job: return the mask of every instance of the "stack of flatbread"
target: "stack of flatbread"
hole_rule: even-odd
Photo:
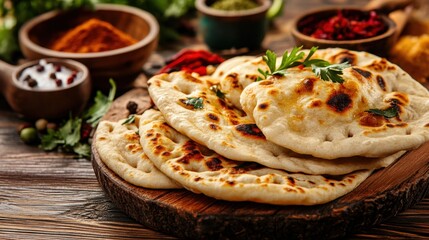
[[[156,75],[148,81],[148,90],[155,107],[136,117],[133,123],[102,121],[98,127],[94,144],[103,162],[126,181],[147,188],[182,188],[219,199],[231,201],[247,201],[283,205],[312,205],[326,203],[346,194],[354,189],[375,170],[390,165],[407,150],[416,148],[429,139],[429,92],[400,68],[384,59],[364,52],[357,52],[341,49],[317,50],[313,58],[320,58],[333,63],[349,62],[352,66],[343,70],[344,83],[324,81],[315,75],[310,68],[295,67],[287,70],[285,76],[272,76],[258,82],[259,69],[265,71],[268,67],[261,57],[236,57],[223,62],[211,76],[200,76],[183,72]],[[399,114],[390,118],[372,113],[370,109],[386,110],[393,106]]]

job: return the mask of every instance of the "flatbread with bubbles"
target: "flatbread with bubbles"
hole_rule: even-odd
[[[255,163],[232,161],[221,156],[198,144],[169,126],[159,111],[150,109],[143,113],[140,123],[141,142],[145,152],[154,164],[165,174],[178,182],[186,188],[196,193],[202,193],[208,196],[223,200],[234,201],[251,201],[263,203],[282,205],[309,205],[322,204],[333,200],[350,192],[369,176],[371,170],[359,171],[341,176],[330,177],[319,175],[306,175],[267,168]]]
[[[150,160],[146,156],[140,143],[140,137],[138,134],[138,119],[132,124],[122,124],[123,120],[117,122],[103,121],[98,125],[95,136],[95,147],[101,159],[108,167],[111,170],[126,181],[137,186],[148,188],[161,189],[167,189],[182,188],[177,183],[166,176],[156,168]]]
[[[221,155],[234,160],[256,162],[268,167],[294,172],[300,172],[310,174],[330,174],[337,175],[349,173],[361,169],[373,169],[387,166],[400,156],[403,152],[396,153],[388,157],[376,159],[370,159],[361,157],[332,160],[327,160],[298,154],[290,150],[268,141],[251,118],[242,111],[236,108],[225,98],[219,97],[216,92],[209,89],[218,83],[215,79],[197,77],[184,72],[176,72],[174,73],[157,75],[149,80],[149,93],[155,104],[170,125],[181,133]],[[203,109],[196,109],[185,102],[190,97],[203,99]],[[304,145],[300,141],[295,144]]]
[[[310,68],[289,68],[285,76],[274,76],[262,81],[253,83],[247,86],[242,93],[240,99],[243,110],[253,118],[256,124],[264,134],[268,140],[299,153],[327,159],[354,156],[379,157],[388,155],[398,151],[416,148],[429,139],[429,92],[421,85],[400,68],[384,59],[365,52],[355,52],[338,49],[318,50],[316,57],[321,57],[332,62],[350,61],[354,66],[343,70],[343,77],[345,82],[341,84],[322,80],[313,73]],[[396,117],[388,118],[367,112],[371,109],[385,110],[391,108],[397,109],[400,114]]]

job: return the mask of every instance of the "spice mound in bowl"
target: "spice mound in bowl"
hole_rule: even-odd
[[[339,8],[333,9],[332,8],[319,10],[304,14],[293,21],[292,26],[292,34],[297,45],[303,45],[306,49],[316,45],[320,48],[337,47],[354,50],[370,52],[380,56],[386,56],[395,41],[394,34],[396,30],[396,26],[394,22],[386,16],[378,14],[374,11],[364,11],[357,9],[345,9]]]
[[[91,84],[88,69],[82,64],[73,60],[61,59],[43,59],[29,62],[11,70],[11,81],[4,81],[4,88],[2,90],[8,103],[14,111],[21,114],[28,119],[37,119],[41,118],[50,119],[59,119],[70,115],[79,114],[84,108],[91,94]]]
[[[73,28],[54,41],[51,47],[52,50],[66,52],[81,53],[100,52],[113,50],[129,46],[137,42],[134,38],[118,29],[109,23],[95,18],[92,18]]]
[[[19,35],[20,46],[25,57],[31,60],[43,58],[54,58],[71,59],[81,62],[89,68],[93,85],[98,89],[109,89],[109,78],[114,79],[119,89],[127,89],[141,72],[144,64],[156,48],[158,43],[159,25],[154,16],[143,10],[133,7],[114,4],[96,4],[94,10],[82,9],[63,11],[52,11],[41,15],[29,21],[20,28]]]

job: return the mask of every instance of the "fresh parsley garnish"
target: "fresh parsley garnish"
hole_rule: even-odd
[[[70,117],[60,128],[56,130],[52,129],[48,129],[46,134],[41,136],[41,148],[47,151],[51,151],[59,147],[62,151],[69,152],[74,152],[82,156],[88,157],[90,155],[89,146],[87,143],[78,143],[81,139],[81,133],[82,119]],[[74,151],[75,149],[79,152]],[[87,147],[83,145],[88,145]]]
[[[267,65],[269,69],[265,71],[259,68],[258,71],[262,76],[258,77],[257,81],[266,79],[270,76],[277,75],[284,76],[287,69],[301,65],[305,67],[311,67],[313,72],[323,80],[326,81],[330,81],[338,83],[344,82],[344,80],[341,76],[342,74],[342,70],[351,66],[347,62],[338,64],[332,64],[327,61],[320,59],[310,59],[317,50],[317,47],[312,47],[309,52],[306,58],[302,61],[300,61],[304,58],[305,54],[302,50],[301,52],[302,46],[300,47],[294,47],[290,53],[286,50],[282,56],[282,60],[279,66],[280,67],[276,67],[277,60],[277,56],[273,51],[267,50],[266,54],[263,58]]]
[[[121,125],[129,124],[134,123],[135,119],[135,115],[134,114],[130,114],[132,115],[129,115],[127,119],[125,119],[123,123]]]
[[[225,97],[225,94],[220,90],[218,85],[214,85],[210,87],[210,90],[214,92],[215,92],[216,96],[222,99],[226,98]]]
[[[185,99],[185,104],[188,105],[195,107],[193,108],[195,109],[202,109],[203,107],[203,99],[199,97],[195,98],[197,97],[188,97],[186,101]]]
[[[109,82],[111,86],[108,96],[105,96],[101,91],[97,91],[94,101],[94,104],[83,114],[83,118],[88,120],[85,121],[90,124],[91,124],[92,127],[95,127],[110,107],[110,106],[114,99],[116,92],[116,86],[115,82],[111,79],[110,78]]]
[[[399,111],[397,106],[395,105],[383,110],[379,109],[370,109],[366,111],[368,112],[377,115],[378,115],[382,116],[386,118],[390,118],[397,117],[399,115]]]
[[[74,153],[82,157],[90,157],[90,143],[88,142],[90,135],[90,133],[95,127],[110,107],[116,93],[116,86],[113,80],[110,80],[111,88],[108,96],[106,96],[98,90],[94,99],[94,104],[84,113],[82,117],[74,117],[70,116],[69,119],[61,124],[58,129],[47,129],[47,133],[40,135],[41,143],[40,147],[46,151],[61,150],[59,151]]]

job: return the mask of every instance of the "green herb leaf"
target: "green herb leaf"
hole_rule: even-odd
[[[73,151],[77,154],[82,157],[90,157],[91,152],[90,145],[86,143],[77,143],[77,144],[73,146]]]
[[[347,63],[335,64],[331,64],[327,61],[320,59],[310,59],[318,49],[317,47],[312,47],[304,61],[300,61],[305,57],[305,53],[301,51],[302,47],[294,47],[291,52],[285,51],[282,57],[282,62],[278,68],[276,68],[276,61],[277,57],[275,53],[267,49],[266,55],[262,58],[267,64],[269,71],[265,71],[259,68],[258,71],[262,76],[258,77],[257,81],[263,80],[270,76],[275,75],[279,75],[284,76],[287,69],[301,65],[305,67],[311,67],[313,72],[323,80],[326,81],[330,81],[338,83],[344,82],[344,79],[341,77],[343,69],[351,66]]]
[[[186,105],[190,105],[194,107],[194,109],[202,109],[203,107],[203,99],[199,97],[198,98],[192,97],[188,97],[186,101],[185,102]]]
[[[130,114],[132,115],[129,115],[127,119],[125,119],[125,120],[121,125],[129,124],[134,123],[135,119],[135,115],[134,114]]]
[[[104,95],[99,91],[97,91],[94,101],[94,104],[84,113],[83,118],[87,120],[85,121],[90,124],[91,124],[92,127],[95,127],[108,110],[110,107],[112,102],[113,102],[116,92],[116,86],[115,82],[111,79],[109,81],[111,88],[107,97]]]
[[[390,118],[397,117],[399,114],[398,107],[395,105],[383,110],[379,109],[370,109],[365,111],[373,114],[382,116],[386,118]]]
[[[214,85],[210,87],[210,90],[214,92],[215,92],[216,96],[222,99],[226,98],[225,97],[225,94],[220,90],[218,85]]]
[[[343,68],[344,69],[349,67],[351,66],[347,63],[335,64],[329,65],[330,63],[322,60],[317,62],[313,64],[311,64],[312,70],[315,74],[325,81],[329,81],[329,80],[336,83],[343,83],[344,79],[341,77]]]
[[[111,88],[108,96],[103,95],[101,92],[97,92],[94,100],[94,104],[88,109],[82,117],[73,117],[71,116],[64,122],[60,126],[57,130],[48,129],[46,133],[40,136],[41,140],[41,148],[46,151],[60,150],[64,152],[72,152],[82,157],[90,157],[90,146],[86,135],[83,140],[81,133],[85,133],[87,129],[81,127],[85,118],[86,122],[90,124],[94,127],[96,126],[101,118],[109,108],[114,98],[116,90],[116,86],[113,80],[110,80]]]
[[[81,129],[81,124],[82,120],[79,118],[74,118],[70,116],[70,117],[58,130],[48,129],[47,134],[41,135],[41,148],[45,150],[49,151],[53,150],[58,147],[72,147],[79,142],[81,137],[80,133]]]

